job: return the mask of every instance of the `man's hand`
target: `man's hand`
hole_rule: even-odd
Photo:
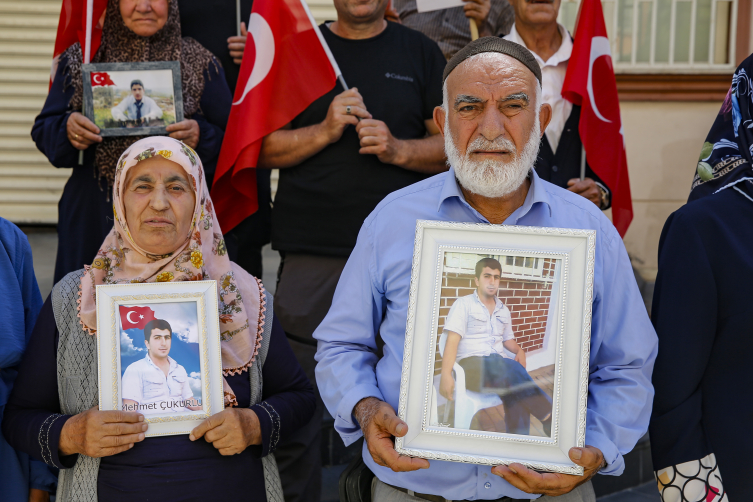
[[[464,10],[465,16],[475,20],[479,31],[479,36],[489,36],[493,35],[487,28],[486,22],[491,8],[491,0],[465,0]]]
[[[99,134],[100,128],[85,116],[79,112],[71,112],[66,123],[67,136],[70,143],[78,150],[86,150],[90,145],[101,142],[102,138]]]
[[[369,451],[375,462],[379,465],[391,468],[395,472],[412,471],[420,469],[427,469],[430,465],[428,460],[399,455],[394,449],[393,436],[402,437],[408,432],[408,426],[396,416],[393,408],[387,403],[373,397],[363,399],[357,403],[354,409],[355,416],[362,430]]]
[[[144,416],[135,412],[113,411],[99,411],[96,406],[84,412],[76,415],[68,419],[62,428],[59,443],[59,451],[61,456],[76,454],[82,454],[95,458],[109,456],[125,451],[133,447],[134,443],[143,441],[149,425],[144,422]]]
[[[211,416],[192,430],[189,439],[194,441],[203,437],[217,449],[222,456],[238,454],[245,450],[249,445],[261,444],[261,433],[259,419],[253,410],[245,408],[228,408]]]
[[[360,119],[372,119],[371,115],[367,110],[362,97],[356,88],[352,88],[335,97],[329,107],[327,115],[321,125],[330,144],[339,140],[348,125],[357,125],[360,117]]]
[[[197,147],[200,137],[200,130],[197,120],[185,119],[183,121],[168,125],[166,129],[170,137],[175,139],[180,140],[193,149]]]
[[[454,379],[451,373],[446,375],[443,371],[440,378],[440,388],[439,390],[441,395],[450,401],[454,401],[454,395],[455,383]]]
[[[525,351],[521,348],[517,353],[515,356],[514,360],[520,363],[523,367],[524,368],[526,368],[526,356]]]
[[[585,178],[581,180],[578,178],[573,178],[568,181],[568,190],[580,195],[594,203],[597,207],[601,208],[602,200],[601,195],[601,191],[592,178]]]
[[[245,22],[241,22],[240,29],[241,35],[230,37],[227,40],[229,52],[232,58],[234,63],[239,65],[242,63],[242,59],[248,34]]]
[[[492,473],[498,475],[517,488],[527,493],[540,494],[551,496],[558,496],[568,493],[594,476],[604,466],[604,457],[600,450],[590,445],[583,448],[570,448],[569,455],[573,462],[584,467],[584,475],[580,476],[551,473],[540,473],[527,468],[519,463],[514,463],[508,466],[497,466],[492,469]]]
[[[401,165],[401,161],[399,158],[401,142],[392,135],[387,125],[383,121],[372,119],[360,120],[356,128],[356,132],[358,133],[361,147],[359,151],[360,154],[375,154],[381,162],[389,164]]]

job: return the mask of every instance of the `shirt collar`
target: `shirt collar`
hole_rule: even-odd
[[[533,207],[539,203],[547,208],[551,218],[551,206],[548,194],[543,182],[534,169],[531,169],[529,176],[531,183],[527,196],[523,204],[511,214],[505,222],[505,224],[517,224],[518,220],[530,212]],[[440,211],[443,204],[446,200],[454,197],[473,210],[473,208],[467,203],[455,177],[454,168],[451,167],[446,176],[440,195],[437,211]]]
[[[562,43],[559,49],[545,63],[539,55],[532,51],[531,52],[541,67],[550,66],[556,66],[570,59],[573,47],[572,38],[563,25],[557,23],[560,33],[562,36]],[[518,33],[514,24],[509,35],[505,38],[528,48],[523,40]]]
[[[502,308],[504,307],[504,305],[501,300],[497,297],[495,297],[495,307],[494,312],[496,312]],[[476,289],[473,294],[474,296],[475,301],[485,309],[487,308],[481,301],[478,295],[478,290]]]
[[[147,350],[147,353],[145,357],[145,358],[148,364],[152,366],[154,368],[160,371],[162,371],[152,360]],[[168,373],[172,372],[178,364],[169,356],[168,355],[168,359],[170,366]]]

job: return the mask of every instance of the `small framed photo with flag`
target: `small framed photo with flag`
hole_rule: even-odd
[[[180,62],[176,61],[162,62],[116,63],[99,63],[83,65],[83,114],[99,127],[101,136],[155,135],[166,134],[166,126],[183,120],[182,92]]]
[[[216,289],[216,281],[191,281],[187,282],[108,285],[96,287],[99,394],[99,409],[142,412],[149,425],[146,436],[186,434],[208,417],[224,409],[224,399]]]

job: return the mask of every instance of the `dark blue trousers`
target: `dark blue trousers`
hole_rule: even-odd
[[[552,413],[552,400],[532,379],[523,366],[515,360],[503,357],[498,354],[492,354],[484,357],[475,356],[462,359],[457,363],[465,370],[466,380],[466,389],[475,392],[488,392],[493,388],[502,400],[505,413],[504,419],[507,433],[526,435],[530,434],[530,419],[531,415],[542,421]]]

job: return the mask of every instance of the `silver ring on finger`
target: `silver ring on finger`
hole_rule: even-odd
[[[351,106],[347,105],[346,108],[346,114],[350,115],[351,113]]]

